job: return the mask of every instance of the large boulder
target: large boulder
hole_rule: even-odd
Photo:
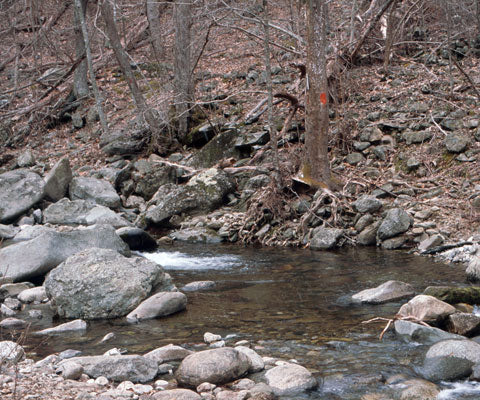
[[[185,309],[187,304],[187,299],[186,295],[180,292],[159,292],[148,298],[141,303],[132,311],[127,316],[127,320],[130,322],[138,322],[144,320],[162,317],[170,315]]]
[[[156,362],[139,355],[120,355],[118,356],[90,356],[69,358],[66,362],[75,362],[82,366],[85,374],[93,378],[97,378],[103,376],[110,380],[117,382],[130,381],[135,383],[139,382],[142,383],[152,381],[158,373],[158,366]]]
[[[170,344],[165,346],[155,349],[144,355],[144,357],[154,360],[160,365],[160,364],[172,361],[177,361],[182,360],[193,353],[192,351],[177,345]]]
[[[157,247],[157,243],[155,239],[147,232],[139,228],[133,227],[124,227],[117,229],[116,233],[120,236],[122,240],[126,242],[131,250],[152,250]]]
[[[398,281],[391,280],[384,283],[375,288],[367,289],[353,295],[352,298],[355,302],[374,304],[380,304],[393,301],[397,301],[402,299],[411,297],[415,294],[414,289],[410,284]]]
[[[147,130],[141,129],[130,129],[128,130],[114,130],[102,134],[100,138],[100,148],[108,155],[128,155],[137,154],[143,151],[148,142],[149,135]]]
[[[456,309],[449,304],[437,299],[434,297],[426,295],[418,295],[402,306],[397,314],[399,317],[413,317],[421,321],[433,323],[441,323],[451,314],[455,313]]]
[[[448,318],[447,325],[448,331],[454,333],[465,336],[470,337],[477,336],[480,332],[480,317],[474,314],[470,313],[457,313],[451,314]]]
[[[241,352],[229,347],[207,350],[195,353],[186,357],[180,365],[175,374],[177,381],[182,385],[189,387],[195,387],[204,382],[216,384],[221,384],[229,382],[239,378],[245,374],[250,368],[250,362],[248,357]]]
[[[454,380],[466,377],[470,375],[472,371],[472,367],[476,364],[480,362],[480,344],[470,340],[446,340],[435,343],[427,352],[424,359],[423,374],[426,379],[433,381],[450,380]]]
[[[223,204],[226,195],[235,189],[233,183],[229,176],[223,170],[212,168],[201,172],[193,177],[186,185],[179,186],[171,184],[163,185],[159,189],[150,202],[151,205],[144,216],[148,224],[161,224],[168,221],[172,216],[183,213],[202,212],[206,212],[211,211]]]
[[[86,200],[78,200],[70,201],[68,198],[64,198],[59,201],[48,206],[44,211],[44,222],[54,225],[85,225],[108,224],[116,228],[127,227],[132,225],[129,221],[119,215],[109,208],[101,205],[98,205]]]
[[[385,240],[407,231],[410,227],[412,225],[413,219],[407,212],[402,209],[398,208],[393,208],[387,212],[385,217],[379,227],[377,233],[377,237],[381,240]]]
[[[71,256],[85,249],[93,247],[112,249],[128,256],[129,252],[128,246],[117,236],[113,227],[106,225],[99,225],[84,229],[75,230],[68,232],[46,232],[31,240],[21,242],[13,244],[4,248],[0,249],[0,275],[17,281],[42,276],[57,266]]]
[[[286,363],[286,364],[274,367],[266,372],[265,377],[267,384],[272,388],[275,395],[280,396],[290,396],[297,395],[305,391],[313,389],[317,386],[317,381],[307,369],[299,365],[290,363]]]
[[[466,338],[459,335],[447,332],[438,328],[421,325],[416,323],[404,320],[397,320],[394,324],[395,332],[397,336],[407,341],[412,341],[424,344],[433,344],[440,341],[450,339],[456,339],[461,340]]]
[[[327,250],[335,248],[337,246],[340,239],[343,235],[343,230],[334,228],[317,227],[313,230],[312,235],[310,242],[310,249],[315,250]]]
[[[66,318],[96,319],[121,317],[129,313],[156,288],[173,289],[169,280],[169,276],[165,273],[160,265],[141,257],[127,258],[113,250],[96,248],[89,248],[70,257],[48,274],[44,284],[48,296],[57,315]]]
[[[10,341],[0,341],[0,367],[3,361],[14,363],[21,361],[25,356],[25,352],[22,346],[14,342]]]
[[[131,174],[131,177],[134,182],[134,193],[149,201],[159,188],[161,186],[167,183],[175,183],[177,179],[177,168],[173,166],[163,165],[153,160],[148,160],[142,159],[135,162],[133,166],[134,168]]]
[[[111,183],[106,180],[86,177],[77,177],[72,179],[69,188],[69,195],[72,200],[87,200],[99,205],[111,208],[118,208],[121,204],[120,198]]]
[[[449,286],[429,286],[424,290],[423,294],[435,297],[440,300],[453,305],[459,303],[476,304],[480,304],[480,287],[478,286],[457,287]]]
[[[68,158],[64,157],[58,161],[55,165],[49,172],[45,178],[45,194],[48,199],[55,202],[59,200],[64,197],[67,193],[69,185],[72,179],[72,173]]]
[[[9,222],[21,215],[42,199],[44,195],[44,188],[45,184],[42,178],[34,172],[24,169],[20,169],[0,174],[0,223]]]
[[[356,211],[363,214],[364,213],[372,213],[379,210],[382,206],[383,204],[381,200],[379,200],[374,196],[365,195],[363,196],[362,196],[354,202],[353,201],[352,205]]]

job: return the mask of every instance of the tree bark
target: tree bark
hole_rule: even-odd
[[[148,21],[149,26],[150,36],[151,43],[156,60],[159,62],[165,58],[165,48],[164,44],[162,40],[162,34],[160,20],[162,10],[164,6],[157,0],[146,0],[146,13]]]
[[[308,0],[307,5],[307,64],[306,115],[305,157],[303,169],[303,179],[313,187],[332,187],[331,175],[328,156],[328,130],[329,126],[328,105],[328,94],[326,64],[326,7],[325,0]]]
[[[88,32],[85,20],[83,13],[80,13],[79,16],[82,33],[87,60],[88,68],[91,82],[94,93],[96,104],[97,110],[101,124],[103,133],[108,133],[109,130],[106,118],[103,109],[103,100],[101,96],[100,92],[96,83],[95,71],[94,70]],[[75,8],[81,9],[81,0],[75,0]]]
[[[115,24],[114,17],[113,8],[109,0],[103,0],[101,3],[101,12],[106,25],[106,32],[118,63],[129,87],[134,101],[137,108],[145,120],[149,127],[152,135],[151,142],[153,141],[157,147],[155,150],[162,154],[166,153],[170,145],[169,136],[163,131],[163,127],[159,117],[153,108],[148,107],[144,97],[138,85],[129,61],[128,55],[122,47],[119,34]]]
[[[191,48],[192,43],[191,36],[191,11],[192,5],[191,0],[176,0],[174,8],[175,30],[175,86],[176,96],[175,105],[178,123],[178,131],[181,142],[188,132],[190,119],[190,110],[193,103],[194,92],[194,88],[192,76],[192,63],[191,59],[192,55]]]
[[[82,32],[80,13],[85,20],[86,10],[88,0],[80,0],[79,2],[75,2],[74,9],[74,19],[75,41],[75,53],[77,59],[84,58],[77,67],[74,74],[74,82],[73,89],[75,97],[78,99],[88,96],[89,92],[89,88],[87,76],[88,69],[86,57],[85,43]]]

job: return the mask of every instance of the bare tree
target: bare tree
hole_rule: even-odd
[[[81,20],[85,18],[88,0],[80,0],[79,2],[75,1],[74,8],[75,44],[75,51],[77,59],[84,58],[80,62],[75,71],[74,76],[73,92],[77,99],[83,98],[89,94],[89,89],[87,77],[87,71],[88,71],[84,38],[82,33]]]
[[[328,130],[329,126],[328,107],[328,94],[326,64],[326,5],[325,0],[307,0],[307,63],[306,116],[305,156],[303,170],[303,177],[309,184],[315,187],[323,187],[332,188],[332,183],[328,155]]]
[[[190,111],[194,98],[194,86],[192,76],[192,53],[191,48],[192,42],[191,38],[192,8],[192,0],[176,0],[174,7],[175,33],[175,77],[176,111],[178,122],[178,132],[181,141],[188,132],[190,119]]]
[[[106,32],[118,63],[129,87],[133,98],[139,112],[144,118],[150,129],[152,135],[152,139],[155,143],[156,150],[161,153],[166,153],[171,145],[170,137],[164,131],[160,118],[153,108],[148,106],[135,78],[128,56],[121,43],[119,34],[114,19],[114,11],[110,0],[103,0],[101,3],[101,12],[106,25]]]
[[[148,21],[150,34],[150,38],[155,57],[159,61],[165,58],[165,47],[162,38],[162,33],[160,21],[161,15],[164,10],[165,5],[157,0],[146,0],[146,13]]]

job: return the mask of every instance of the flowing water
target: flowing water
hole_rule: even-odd
[[[227,246],[175,245],[144,256],[161,264],[172,276],[178,287],[193,281],[214,280],[217,286],[212,290],[188,293],[188,310],[169,317],[131,325],[122,320],[91,322],[86,335],[60,336],[43,339],[29,339],[27,349],[37,358],[70,348],[82,350],[84,354],[99,354],[113,347],[125,348],[130,353],[143,353],[171,342],[197,349],[206,331],[231,338],[229,344],[245,338],[255,345],[259,354],[295,360],[315,372],[321,383],[318,390],[304,396],[308,399],[360,399],[365,393],[383,393],[390,396],[399,391],[400,387],[384,384],[385,379],[399,373],[417,377],[416,369],[421,363],[426,347],[402,342],[389,332],[381,342],[378,337],[385,324],[361,324],[366,320],[376,317],[392,317],[398,310],[401,303],[391,303],[383,305],[351,305],[347,300],[350,295],[392,279],[411,283],[419,293],[428,285],[460,285],[465,281],[462,267],[443,264],[428,258],[412,256],[404,252],[384,251],[377,249],[348,249],[335,252],[313,252],[305,250],[250,248]],[[476,384],[458,383],[444,386],[443,399],[480,399],[480,389]],[[48,310],[43,306],[45,317],[33,322],[32,331],[51,326],[52,320]],[[113,331],[117,338],[107,343],[99,343],[103,336]]]

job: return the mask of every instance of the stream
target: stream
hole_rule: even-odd
[[[209,291],[189,292],[187,310],[172,316],[131,325],[122,320],[90,322],[86,335],[55,336],[47,338],[29,338],[26,347],[31,357],[38,359],[66,349],[79,349],[86,355],[100,354],[113,347],[124,348],[130,353],[143,353],[170,343],[182,345],[195,349],[203,340],[203,334],[208,331],[229,338],[228,345],[245,338],[253,344],[259,354],[294,360],[313,371],[321,383],[318,390],[305,395],[304,399],[359,399],[367,393],[381,393],[390,397],[401,389],[384,381],[397,373],[417,377],[416,368],[421,366],[426,347],[398,340],[392,332],[387,333],[381,342],[378,337],[385,324],[361,324],[374,317],[393,317],[402,303],[391,303],[383,305],[351,305],[346,298],[358,291],[375,286],[392,279],[411,283],[419,294],[429,285],[463,285],[465,277],[462,267],[449,265],[398,251],[384,251],[374,248],[353,248],[330,252],[317,252],[293,249],[247,248],[225,245],[176,245],[143,256],[163,265],[179,288],[190,282],[202,280],[214,280],[217,286]],[[439,399],[480,399],[480,385],[458,382],[454,384],[443,384]],[[64,321],[53,321],[47,305],[33,306],[42,310],[45,316],[40,320],[31,320],[33,332]],[[108,332],[115,332],[116,338],[106,343],[99,342]]]

